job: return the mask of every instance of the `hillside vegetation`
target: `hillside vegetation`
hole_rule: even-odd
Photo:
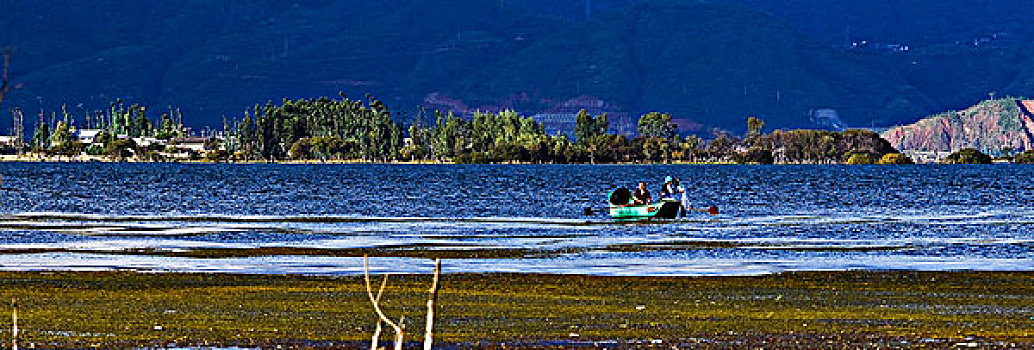
[[[861,0],[775,2],[762,0],[666,1],[595,0],[587,12],[582,1],[387,1],[300,0],[290,1],[188,0],[175,2],[69,1],[0,1],[0,42],[19,46],[12,75],[26,87],[9,95],[4,107],[19,106],[28,111],[55,110],[64,102],[76,116],[108,108],[109,101],[119,97],[153,106],[180,105],[191,124],[221,126],[222,115],[237,116],[247,107],[270,100],[336,95],[339,90],[352,97],[370,93],[406,112],[422,107],[459,112],[514,110],[529,115],[540,113],[610,112],[615,123],[655,110],[669,111],[684,127],[679,130],[709,136],[711,126],[740,133],[744,117],[757,116],[780,128],[829,126],[811,118],[815,110],[833,109],[847,127],[910,123],[919,116],[959,107],[992,91],[1022,95],[1034,85],[1032,51],[1028,30],[1013,19],[1029,12],[1022,1],[996,1],[993,7],[959,1],[886,2],[878,7]],[[843,38],[915,45],[912,51],[847,50],[841,43],[840,28],[853,28]],[[959,44],[1000,32],[1008,34],[977,47]],[[8,130],[10,117],[0,118],[0,132]],[[945,23],[967,23],[952,31]]]

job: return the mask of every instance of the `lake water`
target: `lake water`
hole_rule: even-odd
[[[374,272],[423,273],[432,268],[428,259],[396,257],[409,252],[448,252],[445,272],[502,272],[619,275],[745,275],[797,270],[907,269],[912,270],[1034,270],[1034,166],[582,166],[317,165],[0,164],[0,270],[113,270],[317,274],[356,274],[362,271],[361,257],[340,253],[373,247],[371,265]],[[608,190],[646,180],[656,194],[665,175],[681,177],[695,207],[719,206],[720,216],[695,213],[681,221],[654,224],[614,223],[604,216],[584,217],[585,206],[603,207]],[[236,257],[191,257],[176,253],[215,249],[242,253]],[[293,253],[247,254],[261,248],[307,248]]]

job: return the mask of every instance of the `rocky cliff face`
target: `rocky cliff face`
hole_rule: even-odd
[[[904,151],[952,152],[964,148],[972,147],[985,152],[997,154],[1004,150],[1013,151],[1034,150],[1034,100],[999,99],[984,101],[977,105],[961,111],[954,111],[930,116],[914,124],[891,128],[881,135],[898,149]]]

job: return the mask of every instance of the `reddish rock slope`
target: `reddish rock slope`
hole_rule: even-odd
[[[1034,100],[999,99],[984,101],[965,110],[943,113],[926,118],[914,124],[891,128],[881,135],[894,146],[901,151],[927,151],[950,152],[969,147],[976,148],[985,152],[998,153],[1004,149],[1018,151],[1034,149]]]

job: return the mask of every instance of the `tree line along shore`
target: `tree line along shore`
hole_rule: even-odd
[[[747,117],[747,133],[742,138],[719,130],[709,141],[693,135],[681,137],[670,114],[655,112],[642,115],[637,122],[638,137],[610,133],[607,114],[593,116],[583,110],[576,115],[573,136],[562,132],[548,134],[540,122],[512,111],[480,112],[461,117],[451,113],[433,112],[434,125],[423,125],[419,116],[408,127],[397,121],[402,114],[392,114],[382,102],[367,95],[365,99],[348,99],[342,93],[341,98],[285,99],[278,104],[271,102],[246,109],[239,120],[224,120],[222,130],[206,130],[196,133],[183,124],[182,112],[171,106],[152,120],[153,110],[137,104],[128,105],[120,99],[110,104],[110,108],[76,118],[64,108],[47,116],[41,112],[29,139],[25,139],[25,113],[17,108],[10,110],[14,120],[13,135],[0,137],[0,159],[22,161],[126,161],[149,162],[186,161],[226,162],[353,162],[599,164],[707,163],[724,164],[912,164],[913,160],[899,152],[875,132],[858,129],[839,132],[820,130],[777,130],[765,133],[762,119]],[[973,150],[964,150],[946,160],[952,163],[990,163],[989,157]],[[1028,152],[1015,157],[1014,162],[1034,162],[1034,153]]]

